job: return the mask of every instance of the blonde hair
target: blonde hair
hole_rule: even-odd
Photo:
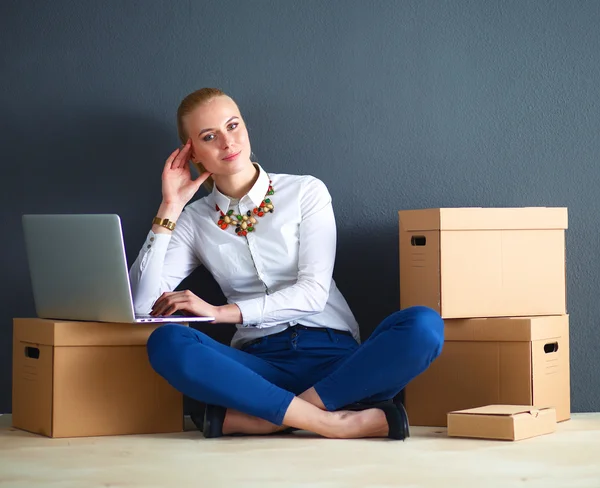
[[[202,88],[187,95],[181,102],[177,110],[177,123],[178,135],[182,144],[186,144],[189,137],[184,127],[183,118],[194,110],[199,106],[219,96],[227,96],[224,92],[216,88]],[[211,176],[205,180],[203,184],[208,191],[211,192],[214,186],[214,181]],[[195,162],[195,165],[200,173],[201,175],[205,170],[201,163]]]

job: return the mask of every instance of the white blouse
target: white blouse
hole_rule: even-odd
[[[232,346],[239,347],[247,341],[282,331],[290,325],[300,324],[310,327],[325,327],[348,331],[360,342],[358,325],[347,303],[332,278],[336,249],[336,227],[330,195],[325,185],[316,177],[279,174],[268,174],[257,164],[260,174],[250,191],[238,201],[232,200],[214,188],[211,194],[188,205],[182,213],[173,232],[168,234],[150,232],[129,274],[136,313],[149,314],[154,303],[163,292],[172,291],[199,265],[205,266],[216,279],[229,303],[237,303],[243,318],[232,340]],[[237,235],[233,225],[224,230],[216,224],[221,215],[216,206],[225,212],[232,208],[235,214],[245,214],[261,204],[268,190],[271,181],[275,194],[267,196],[274,206],[273,212],[256,218],[255,230],[243,237]]]

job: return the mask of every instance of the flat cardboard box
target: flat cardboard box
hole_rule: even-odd
[[[446,208],[399,211],[400,281],[400,303],[402,308],[418,305],[428,306],[439,312],[443,318],[472,318],[481,317],[555,315],[566,314],[565,255],[565,232],[568,222],[567,208],[532,207],[528,208]]]
[[[515,441],[555,432],[556,428],[556,413],[554,408],[543,408],[528,406],[502,405],[491,405],[482,407],[448,413],[448,436],[455,437],[465,437],[487,439],[509,440]]]
[[[410,382],[405,389],[405,403],[411,424],[417,426],[446,426],[448,412],[495,404],[522,405],[541,405],[555,408],[558,421],[569,420],[570,414],[569,316],[552,316],[511,318],[465,319],[445,320],[445,341],[442,352],[426,371]]]
[[[16,318],[13,323],[13,394],[12,418],[14,427],[51,437],[70,437],[179,432],[183,430],[183,395],[173,388],[151,368],[146,351],[147,339],[158,324],[126,324],[47,320],[36,318]]]

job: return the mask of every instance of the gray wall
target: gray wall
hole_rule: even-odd
[[[164,159],[177,145],[174,114],[181,97],[202,86],[219,86],[234,96],[247,120],[255,155],[268,171],[313,174],[326,182],[333,196],[339,230],[339,247],[335,276],[367,336],[380,319],[397,308],[399,299],[397,209],[462,206],[568,206],[571,224],[567,234],[568,301],[571,318],[573,410],[600,411],[600,337],[598,189],[600,185],[599,93],[600,89],[600,1],[284,1],[3,1],[0,5],[1,99],[0,122],[2,185],[0,316],[0,413],[11,410],[11,329],[14,316],[33,316],[34,311],[19,216],[27,212],[116,212],[122,216],[129,261],[134,259],[160,202],[160,175]],[[185,283],[210,300],[223,300],[212,279],[200,270]],[[231,336],[231,326],[202,326],[225,342]]]

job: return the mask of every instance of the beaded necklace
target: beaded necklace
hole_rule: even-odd
[[[230,226],[234,226],[236,234],[239,236],[246,236],[248,232],[253,232],[257,223],[257,217],[262,217],[267,213],[273,213],[275,207],[269,197],[275,193],[272,184],[270,180],[268,189],[264,199],[260,204],[252,210],[248,210],[245,214],[240,214],[234,215],[232,208],[225,213],[216,204],[216,211],[221,213],[217,224],[221,229],[225,230]]]

